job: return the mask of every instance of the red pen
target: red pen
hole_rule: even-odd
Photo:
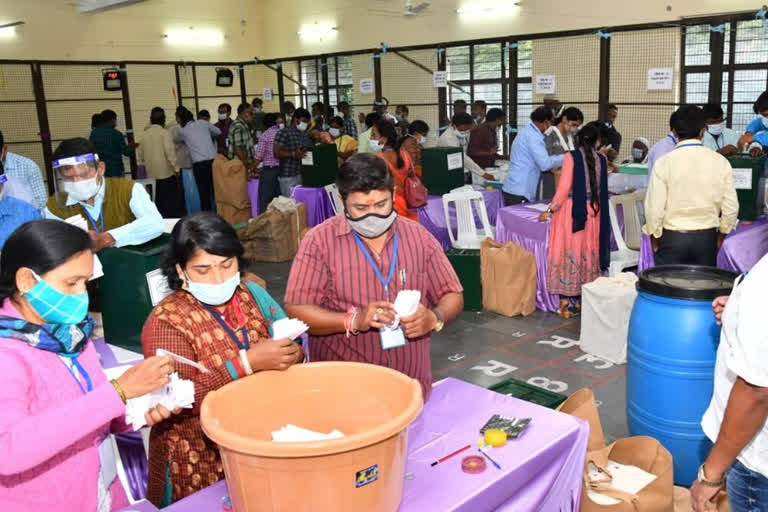
[[[431,466],[435,466],[440,463],[441,463],[450,458],[472,447],[470,446],[472,445],[467,445],[431,463]]]

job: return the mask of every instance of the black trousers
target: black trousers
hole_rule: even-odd
[[[516,195],[507,193],[502,191],[503,195],[504,202],[504,206],[508,206],[526,203],[531,202],[523,196]]]
[[[163,218],[180,218],[184,216],[186,211],[181,179],[179,176],[174,175],[168,178],[156,180],[155,203]]]
[[[716,266],[717,246],[717,231],[714,229],[703,231],[679,232],[665,229],[659,241],[659,248],[654,258],[656,265],[672,265],[676,264]]]
[[[213,160],[207,160],[193,163],[193,171],[198,189],[202,211],[215,211],[214,205],[212,203],[212,199],[214,195],[214,189],[212,171],[212,164]]]
[[[259,214],[265,213],[270,202],[276,197],[280,196],[281,192],[280,186],[278,178],[280,171],[279,166],[271,167],[264,166],[261,171],[259,178]]]

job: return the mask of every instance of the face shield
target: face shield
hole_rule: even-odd
[[[98,172],[99,158],[97,154],[93,153],[86,154],[62,158],[53,161],[52,166],[57,186],[58,191],[67,193],[74,199],[78,201],[86,201],[96,195],[101,184],[98,178]]]

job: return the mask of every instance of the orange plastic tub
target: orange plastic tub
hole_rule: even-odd
[[[407,428],[423,408],[421,387],[417,381],[389,368],[359,363],[321,362],[294,366],[283,372],[273,371],[261,372],[229,384],[207,395],[201,407],[201,422],[204,432],[219,445],[231,499],[235,512],[339,512],[344,511],[387,512],[396,511],[401,501],[407,450]],[[346,435],[343,439],[302,443],[277,443],[271,441],[271,432],[290,424],[324,433],[337,428]]]

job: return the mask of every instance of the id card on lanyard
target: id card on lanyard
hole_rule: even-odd
[[[224,320],[215,308],[207,304],[204,304],[205,309],[209,312],[225,331],[228,335],[235,343],[239,350],[249,350],[250,346],[249,336],[246,324],[241,330],[242,342],[235,332]]]
[[[105,231],[104,212],[104,205],[102,205],[101,211],[99,217],[99,221],[98,225],[90,214],[85,206],[82,206],[84,212],[89,222],[93,228],[97,233],[102,233]]]
[[[389,286],[395,273],[397,264],[398,248],[398,236],[396,232],[393,237],[393,247],[392,256],[388,273],[385,279],[373,258],[358,234],[353,232],[355,241],[371,267],[380,283],[382,284],[387,301],[390,301]],[[388,350],[393,348],[405,346],[406,342],[402,329],[399,325],[396,329],[392,329],[385,327],[380,330],[380,336],[381,346],[383,350]]]

